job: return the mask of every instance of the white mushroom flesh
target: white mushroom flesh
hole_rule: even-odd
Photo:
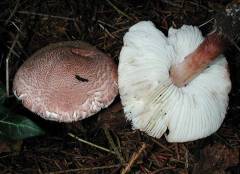
[[[124,37],[124,43],[119,58],[118,80],[120,95],[126,116],[132,123],[133,128],[141,130],[154,137],[160,138],[168,128],[168,133],[166,137],[169,142],[184,142],[199,139],[208,136],[216,131],[220,126],[225,116],[228,103],[228,94],[231,88],[231,83],[229,78],[228,65],[225,58],[222,54],[214,61],[200,74],[185,86],[180,88],[174,85],[169,74],[170,67],[175,64],[182,62],[186,56],[195,50],[204,39],[201,33],[197,27],[184,25],[179,29],[170,29],[167,37],[155,27],[153,23],[149,21],[142,21],[131,27]]]

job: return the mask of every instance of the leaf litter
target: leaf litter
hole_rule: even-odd
[[[44,135],[16,141],[12,140],[5,141],[1,140],[0,145],[0,173],[81,173],[85,174],[105,173],[142,173],[147,174],[198,173],[202,172],[209,173],[236,173],[240,170],[239,163],[240,133],[240,122],[239,118],[240,110],[240,100],[239,61],[240,55],[238,50],[233,46],[225,53],[227,57],[237,57],[228,61],[229,65],[233,87],[230,97],[229,110],[223,125],[218,132],[207,138],[189,143],[167,143],[164,137],[157,139],[152,138],[136,130],[131,130],[131,124],[125,120],[119,98],[116,99],[112,106],[102,111],[97,115],[82,121],[70,124],[56,123],[43,120],[27,110],[14,99],[11,89],[13,77],[18,68],[33,52],[49,43],[66,40],[83,40],[89,42],[113,57],[117,63],[119,54],[122,44],[122,37],[129,27],[141,20],[151,20],[166,34],[170,26],[179,27],[183,24],[198,25],[204,34],[209,32],[213,24],[213,16],[227,4],[230,0],[211,1],[191,0],[151,0],[147,1],[143,0],[124,1],[108,0],[99,1],[95,0],[70,1],[60,0],[35,1],[25,0],[1,0],[0,5],[0,20],[1,24],[0,31],[0,103],[4,108],[0,120],[4,120],[7,112],[15,114],[7,114],[9,120],[18,120],[26,124],[35,124],[45,131]],[[8,137],[20,139],[25,138],[23,133],[18,133],[16,124],[14,128],[0,126],[0,130],[7,129]],[[10,144],[15,144],[19,147],[14,150]],[[9,97],[5,99],[6,93],[6,87],[9,92]],[[35,127],[30,125],[30,129]],[[25,133],[29,133],[26,128]]]

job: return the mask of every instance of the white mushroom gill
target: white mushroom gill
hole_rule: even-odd
[[[166,137],[169,142],[184,142],[199,139],[207,136],[215,132],[220,126],[225,116],[228,103],[228,94],[231,88],[231,84],[227,67],[227,61],[223,55],[218,56],[205,70],[185,86],[180,88],[174,85],[169,74],[170,69],[172,65],[182,62],[186,56],[195,50],[204,39],[201,33],[197,27],[183,25],[180,29],[170,29],[167,37],[155,27],[153,23],[149,21],[142,21],[131,27],[124,37],[124,44],[119,57],[118,80],[119,86],[119,90],[126,117],[131,121],[134,129],[139,129],[154,137],[160,138],[168,128],[169,132]]]

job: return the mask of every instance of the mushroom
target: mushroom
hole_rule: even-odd
[[[119,58],[119,65],[118,74],[119,92],[127,119],[131,121],[134,129],[138,129],[145,132],[152,137],[160,138],[164,133],[168,142],[183,142],[195,140],[208,136],[216,131],[220,126],[225,116],[231,87],[231,83],[228,70],[228,64],[225,57],[221,54],[223,47],[223,41],[219,35],[215,33],[210,34],[204,39],[199,29],[193,26],[184,25],[179,29],[170,28],[167,37],[155,27],[153,23],[149,21],[141,21],[130,28],[123,38],[124,44],[121,50]]]
[[[117,67],[112,59],[94,47],[86,43],[79,41],[67,41],[49,45],[39,50],[23,63],[15,75],[13,83],[13,91],[17,98],[21,100],[24,106],[33,112],[48,120],[52,120],[62,122],[70,122],[80,120],[88,117],[96,113],[103,108],[105,108],[110,105],[118,93],[117,82]]]

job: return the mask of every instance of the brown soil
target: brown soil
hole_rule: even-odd
[[[138,131],[132,130],[130,124],[125,120],[119,98],[115,100],[111,107],[88,119],[71,124],[61,124],[43,120],[25,109],[12,98],[8,99],[10,104],[15,112],[23,114],[32,119],[45,129],[47,133],[43,136],[26,139],[21,142],[0,142],[1,153],[0,154],[0,173],[55,173],[107,174],[122,173],[127,166],[131,174],[150,174],[225,173],[240,173],[239,158],[240,136],[240,59],[239,49],[232,45],[225,53],[229,61],[229,65],[233,86],[230,96],[230,102],[228,112],[225,120],[219,131],[207,138],[189,143],[167,143],[164,137],[157,139],[152,138]],[[0,61],[0,83],[5,84],[5,60],[10,54],[9,74],[10,90],[14,75],[18,68],[33,52],[49,43],[70,40],[83,40],[97,47],[114,58],[117,64],[123,36],[130,26],[141,20],[152,20],[160,30],[166,33],[170,26],[179,27],[183,24],[199,25],[204,35],[212,29],[213,24],[212,19],[217,12],[224,9],[229,0],[210,1],[196,0],[134,0],[130,1],[104,0],[48,0],[44,1],[38,0],[1,0],[0,5],[0,48],[1,52]],[[71,136],[73,134],[96,145],[107,148],[110,152],[83,143]]]

